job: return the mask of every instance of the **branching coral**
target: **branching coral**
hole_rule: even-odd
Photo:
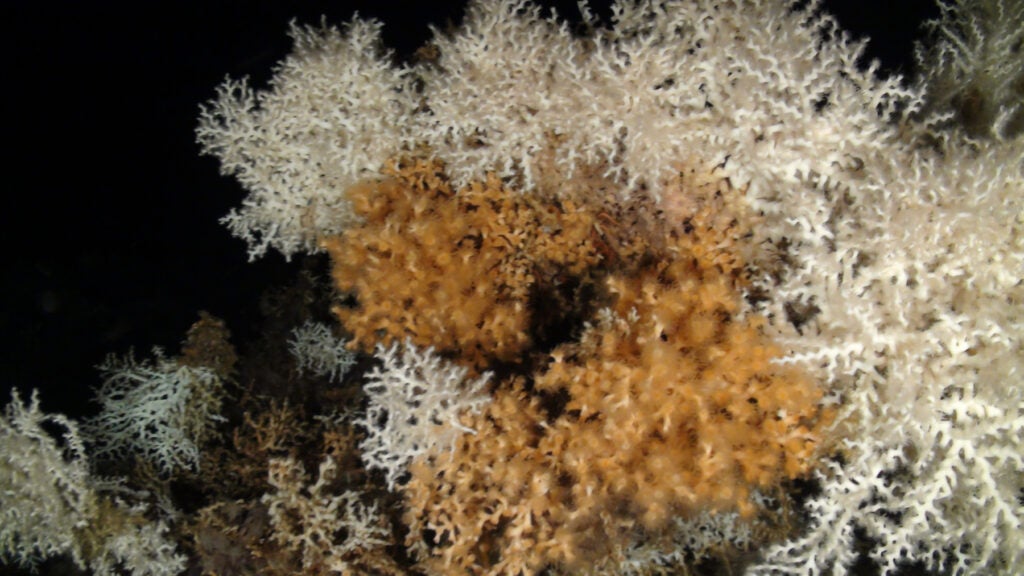
[[[280,66],[271,92],[257,94],[244,82],[227,82],[218,90],[218,99],[203,109],[197,138],[204,152],[220,156],[223,172],[237,176],[254,194],[241,210],[232,211],[223,221],[250,244],[250,257],[262,256],[270,246],[290,257],[296,252],[315,249],[317,237],[338,232],[354,219],[342,193],[360,178],[373,174],[393,152],[393,141],[380,136],[398,126],[404,126],[416,103],[407,73],[391,68],[387,54],[380,46],[380,24],[355,19],[343,29],[293,26],[294,54]],[[329,111],[328,118],[309,123],[294,114],[301,109],[311,117]]]
[[[537,380],[538,389],[567,391],[566,417],[557,422],[566,440],[566,458],[576,464],[574,489],[580,496],[627,497],[636,502],[645,526],[656,527],[672,514],[697,508],[738,508],[746,514],[752,513],[751,490],[764,488],[807,471],[818,437],[820,391],[804,374],[772,365],[779,352],[760,334],[758,319],[737,319],[738,300],[725,279],[697,263],[702,259],[684,251],[659,270],[650,270],[638,278],[610,280],[619,296],[614,311],[585,333],[579,350],[568,346],[556,351],[556,361]]]
[[[24,404],[15,389],[0,419],[0,444],[3,448],[0,466],[0,552],[5,559],[12,559],[28,566],[42,557],[59,553],[68,553],[79,566],[83,564],[82,545],[76,537],[76,531],[87,525],[97,510],[97,498],[89,482],[89,467],[83,443],[79,437],[77,425],[60,416],[49,416],[40,411],[38,397],[34,393],[29,404]],[[64,448],[44,430],[43,425],[49,421],[63,427]]]
[[[800,371],[772,363],[781,353],[761,334],[762,319],[741,316],[745,263],[735,254],[744,229],[735,219],[706,208],[695,212],[664,253],[647,255],[648,265],[611,275],[607,280],[615,302],[584,330],[581,340],[555,347],[550,364],[532,376],[530,385],[503,383],[491,405],[479,416],[467,415],[463,423],[475,432],[463,435],[453,455],[433,453],[419,459],[412,465],[413,479],[405,489],[412,541],[440,572],[479,567],[487,574],[536,573],[549,566],[572,571],[624,558],[639,530],[649,538],[672,530],[671,519],[707,511],[738,512],[750,519],[757,510],[757,491],[771,491],[782,482],[808,472],[829,412],[821,409],[822,391]]]
[[[365,388],[369,400],[365,416],[357,422],[367,433],[360,445],[363,459],[370,468],[383,469],[389,490],[394,488],[411,460],[435,448],[443,450],[449,447],[460,432],[475,432],[459,424],[459,416],[465,411],[477,411],[490,400],[485,390],[490,374],[471,380],[467,379],[467,368],[445,362],[431,350],[420,351],[407,342],[403,348],[397,343],[388,348],[378,347],[377,358],[384,364],[368,373]]]
[[[122,360],[112,356],[100,367],[106,378],[97,393],[102,412],[87,423],[86,429],[95,456],[99,458],[125,458],[138,457],[157,467],[164,475],[187,469],[195,469],[199,466],[201,444],[212,435],[214,423],[223,418],[219,415],[223,391],[221,379],[213,370],[205,367],[193,367],[168,359],[157,348],[154,361],[138,361],[130,354]]]
[[[263,497],[273,528],[273,539],[286,549],[301,556],[303,570],[316,573],[338,573],[346,576],[364,573],[367,567],[395,572],[386,557],[373,554],[376,550],[386,545],[389,534],[375,506],[364,503],[361,494],[349,491],[333,494],[330,487],[338,472],[336,463],[329,457],[320,464],[317,480],[307,487],[304,468],[293,459],[275,459],[270,461],[269,482],[274,489]]]
[[[297,369],[300,374],[307,370],[320,377],[326,376],[330,381],[340,381],[355,362],[355,354],[347,348],[347,341],[335,337],[327,325],[308,321],[293,330],[289,342],[289,350],[298,363]]]
[[[387,345],[407,339],[414,345],[456,355],[478,368],[496,360],[512,361],[530,345],[531,289],[541,282],[559,284],[564,276],[581,275],[601,257],[591,238],[593,217],[570,203],[542,203],[507,190],[495,176],[472,184],[455,194],[438,162],[416,160],[391,165],[384,180],[363,182],[349,192],[353,210],[364,222],[322,242],[334,261],[333,275],[339,290],[354,293],[358,302],[355,308],[337,307],[336,313],[359,347],[368,351],[379,343]]]
[[[179,364],[196,368],[206,368],[212,370],[223,382],[234,378],[238,356],[230,341],[230,332],[227,328],[225,321],[215,317],[206,312],[199,312],[200,319],[190,327],[183,343],[180,356],[177,360]]]
[[[914,149],[870,161],[872,168],[908,185],[900,194],[877,182],[860,183],[852,190],[830,189],[826,212],[804,221],[790,238],[801,240],[786,278],[769,292],[774,301],[813,302],[818,310],[801,334],[776,321],[777,341],[791,351],[786,361],[802,365],[843,399],[832,434],[842,439],[843,459],[819,477],[823,492],[807,504],[814,521],[806,534],[771,549],[761,574],[802,572],[827,563],[841,573],[855,562],[854,545],[859,530],[878,543],[871,555],[888,575],[913,558],[932,568],[959,574],[1019,573],[1024,559],[1024,510],[1020,499],[1024,486],[1024,409],[1020,377],[1024,346],[1024,239],[1024,139],[1006,146],[979,141],[970,147],[947,144],[941,157]],[[835,230],[828,245],[812,247],[806,239],[825,226]],[[791,194],[784,202],[800,203],[799,194]]]
[[[509,384],[496,393],[494,400],[480,413],[467,415],[461,422],[476,433],[460,435],[452,453],[443,452],[424,455],[410,465],[411,479],[403,490],[407,500],[405,520],[410,530],[407,544],[420,555],[424,563],[433,573],[450,574],[479,571],[489,574],[533,573],[551,560],[572,553],[552,548],[563,545],[556,539],[556,530],[567,523],[571,510],[567,505],[569,492],[559,481],[552,459],[539,449],[543,418],[539,402],[517,386]]]
[[[1024,133],[1024,3],[1012,0],[948,0],[937,3],[943,13],[940,19],[927,23],[933,41],[929,46],[917,46],[917,62],[925,76],[919,80],[928,86],[926,111],[939,116],[948,115],[974,137],[991,137],[1011,139]]]
[[[230,433],[230,440],[214,443],[203,451],[202,469],[204,482],[219,500],[224,500],[243,497],[252,497],[265,491],[267,486],[266,464],[270,459],[292,456],[303,446],[309,444],[315,428],[304,425],[305,415],[302,410],[289,406],[287,402],[253,398],[247,395],[238,400],[242,411],[240,421]]]
[[[385,514],[386,505],[378,499],[382,491],[368,482],[358,456],[359,437],[350,417],[337,413],[315,416],[307,421],[299,410],[272,402],[269,406],[248,400],[244,421],[235,431],[233,446],[224,451],[218,476],[210,478],[212,503],[201,509],[184,529],[204,574],[230,573],[269,576],[289,576],[305,572],[352,574],[404,574],[390,554],[394,551],[386,548],[394,539]],[[311,453],[320,458],[319,473],[310,481],[300,458]]]
[[[332,260],[337,316],[352,350],[325,336],[295,338],[299,367],[339,371],[335,396],[316,389],[324,379],[296,378],[291,360],[244,365],[243,408],[227,411],[235,441],[212,450],[208,442],[236,361],[223,325],[204,317],[178,360],[109,362],[99,396],[105,410],[89,424],[95,456],[140,456],[165,473],[197,466],[201,448],[216,466],[183,482],[205,501],[190,531],[201,568],[267,574],[414,570],[443,574],[635,573],[684,562],[736,545],[763,545],[753,574],[841,574],[865,557],[890,575],[910,561],[955,574],[1020,574],[1024,565],[1024,400],[1020,387],[1024,340],[1024,140],[1021,135],[1021,8],[1008,0],[963,0],[946,4],[929,57],[937,60],[917,83],[878,76],[862,51],[814,1],[650,0],[616,2],[606,26],[583,4],[580,33],[525,0],[474,1],[459,28],[434,34],[432,61],[398,68],[379,50],[380,24],[355,20],[344,30],[292,29],[296,47],[263,94],[230,80],[202,113],[198,139],[252,194],[225,221],[257,257],[273,246],[285,255],[325,248]],[[16,558],[63,551],[100,571],[171,572],[182,566],[161,525],[95,491],[73,424],[15,400],[0,421],[2,552]],[[299,421],[329,398],[350,402],[354,412],[319,414],[308,428]],[[289,328],[307,319],[315,297],[295,309]],[[63,447],[40,427],[48,423],[68,431]],[[809,477],[814,489],[795,499],[793,479]],[[372,369],[366,356],[375,350],[384,366]]]
[[[92,477],[76,423],[60,415],[48,415],[41,412],[36,394],[26,406],[14,390],[11,401],[0,416],[0,558],[30,566],[47,556],[66,554],[81,568],[89,567],[97,576],[112,576],[126,571],[139,576],[172,576],[184,569],[185,559],[167,537],[168,528],[163,521],[151,521],[143,516],[144,506],[130,506],[119,499],[101,493],[101,487],[112,488],[117,485]],[[63,446],[43,428],[49,423],[62,428]]]

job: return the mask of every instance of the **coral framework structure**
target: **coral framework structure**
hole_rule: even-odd
[[[652,573],[847,574],[866,564],[884,575],[922,569],[938,574],[1017,574],[1024,571],[1024,24],[1024,4],[1010,0],[957,0],[945,3],[919,53],[916,78],[885,77],[818,2],[734,0],[621,1],[602,19],[582,2],[577,23],[524,0],[476,0],[458,25],[436,31],[411,61],[401,63],[381,44],[382,23],[356,17],[337,27],[292,25],[293,50],[263,90],[229,78],[200,112],[198,142],[249,194],[223,223],[248,244],[250,257],[315,255],[323,269],[268,299],[262,337],[237,355],[224,323],[206,314],[190,331],[180,356],[106,363],[101,415],[81,425],[14,397],[0,420],[0,554],[25,565],[60,553],[97,574],[647,574]]]

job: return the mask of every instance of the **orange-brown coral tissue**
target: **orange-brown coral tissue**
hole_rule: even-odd
[[[511,191],[493,176],[454,193],[437,161],[411,160],[393,164],[382,179],[356,186],[350,196],[364,224],[323,243],[333,258],[336,285],[356,298],[356,305],[335,310],[360,347],[407,338],[418,346],[431,346],[469,367],[500,367],[491,405],[479,414],[465,416],[463,424],[476,433],[462,435],[450,455],[430,453],[415,460],[404,489],[409,546],[437,573],[529,574],[552,568],[569,571],[619,558],[638,532],[650,535],[670,530],[670,520],[706,511],[737,512],[749,521],[760,514],[757,497],[810,470],[819,441],[819,430],[830,419],[816,385],[799,371],[772,362],[780,353],[763,333],[763,321],[743,311],[742,290],[745,282],[743,214],[729,211],[728,185],[712,186],[706,198],[693,198],[683,226],[647,226],[647,240],[621,245],[623,215],[607,216],[585,201],[541,200]],[[553,304],[573,310],[555,317],[573,325],[545,333],[539,309]],[[571,291],[550,288],[573,278]]]
[[[505,188],[497,178],[490,177],[454,194],[437,161],[412,160],[391,165],[382,180],[360,184],[350,191],[350,198],[364,223],[322,243],[334,261],[334,280],[341,291],[355,294],[359,302],[355,308],[336,308],[338,316],[359,347],[369,352],[378,344],[406,341],[444,353],[454,353],[478,368],[494,361],[512,361],[531,345],[529,295],[541,272],[556,267],[577,274],[600,259],[590,237],[591,217],[572,206],[541,206]]]

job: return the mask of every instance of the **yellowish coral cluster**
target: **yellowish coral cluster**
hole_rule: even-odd
[[[600,254],[591,239],[593,217],[570,202],[538,202],[509,190],[494,176],[472,184],[455,194],[437,161],[415,160],[390,164],[381,180],[358,184],[348,194],[362,223],[322,242],[334,261],[333,276],[339,290],[356,295],[358,306],[336,308],[337,315],[358,346],[369,352],[375,345],[406,341],[457,356],[477,368],[496,360],[511,361],[532,343],[529,331],[531,287],[542,281],[557,281],[552,271],[576,276],[600,261]]]
[[[477,432],[461,436],[452,454],[437,454],[418,459],[410,466],[411,478],[404,490],[407,504],[404,522],[410,529],[406,545],[419,556],[430,573],[446,574],[467,573],[510,574],[529,573],[549,558],[559,556],[551,548],[567,541],[565,531],[572,509],[568,505],[569,492],[559,481],[551,455],[543,453],[539,446],[543,435],[542,424],[545,420],[539,399],[524,391],[520,381],[499,389],[492,403],[481,413],[466,416],[462,422]]]
[[[749,222],[728,183],[689,188],[694,174],[680,173],[666,189],[690,197],[677,204],[681,226],[648,226],[648,240],[623,241],[616,230],[617,215],[602,216],[588,203],[546,202],[511,194],[493,178],[453,194],[437,163],[423,161],[404,167],[392,166],[388,179],[359,186],[351,195],[366,224],[325,243],[335,261],[335,278],[342,289],[356,293],[359,305],[337,313],[364,347],[382,338],[410,337],[418,345],[439,348],[464,365],[479,367],[492,360],[518,361],[497,376],[492,403],[480,413],[462,416],[467,433],[458,438],[451,453],[431,452],[414,460],[404,491],[409,546],[434,573],[529,574],[552,568],[568,572],[619,560],[641,532],[648,539],[671,530],[670,520],[706,511],[737,512],[750,521],[760,512],[756,496],[808,471],[817,450],[820,427],[832,417],[821,405],[821,392],[805,374],[772,362],[780,353],[762,333],[763,319],[744,311],[742,296],[747,268],[743,257]],[[529,338],[538,289],[551,278],[585,275],[595,284],[589,317],[532,363],[516,356],[537,352]]]
[[[551,451],[561,450],[566,469],[573,478],[573,495],[578,502],[629,501],[629,516],[635,515],[648,530],[660,527],[670,516],[702,509],[737,509],[747,517],[755,511],[751,493],[806,472],[816,445],[816,428],[824,416],[819,409],[820,391],[803,374],[770,363],[780,353],[759,333],[760,318],[739,319],[739,299],[714,250],[703,251],[682,241],[671,259],[630,278],[614,277],[608,280],[618,297],[613,310],[585,333],[580,344],[559,347],[549,368],[535,379],[538,390],[563,391],[569,395],[565,410],[545,440]]]
[[[621,489],[636,494],[648,526],[657,525],[673,507],[736,507],[748,515],[752,511],[749,492],[806,472],[815,444],[815,427],[828,417],[818,409],[822,392],[803,373],[771,363],[781,353],[761,334],[762,317],[740,317],[743,262],[735,256],[731,239],[741,230],[720,224],[720,213],[703,210],[687,221],[686,229],[663,259],[632,276],[611,276],[607,282],[617,296],[611,313],[585,333],[579,345],[565,345],[556,351],[554,363],[535,380],[538,390],[567,390],[570,399],[560,425],[571,430],[574,443],[583,435],[596,440],[573,458],[587,466],[596,454],[609,454],[606,465],[630,480],[618,488],[606,479],[617,473],[597,474],[594,485],[577,484],[576,490],[613,493]],[[658,461],[677,472],[669,481],[657,467]]]

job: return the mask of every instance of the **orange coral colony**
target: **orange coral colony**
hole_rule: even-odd
[[[454,194],[439,162],[416,160],[389,165],[384,179],[355,186],[348,194],[363,224],[322,242],[334,262],[333,276],[340,291],[358,295],[357,308],[335,308],[340,321],[365,351],[398,340],[457,356],[472,366],[483,366],[492,361],[513,361],[532,343],[529,332],[531,288],[546,270],[556,269],[577,275],[600,260],[599,254],[590,239],[592,217],[570,204],[542,205],[506,189],[494,176]]]
[[[585,200],[540,200],[509,191],[493,176],[453,193],[439,163],[420,160],[391,165],[383,179],[355,186],[350,195],[363,224],[323,243],[333,259],[336,285],[358,301],[335,312],[361,348],[404,338],[419,346],[431,346],[463,365],[497,370],[491,405],[479,414],[464,414],[463,424],[476,432],[462,435],[451,453],[430,453],[415,460],[404,488],[409,545],[441,573],[535,573],[552,566],[570,570],[597,565],[621,554],[638,529],[649,535],[671,530],[670,520],[707,510],[739,513],[750,520],[758,514],[756,493],[766,493],[809,470],[822,426],[830,419],[816,384],[797,370],[772,362],[780,353],[763,334],[763,320],[743,307],[745,217],[726,196],[741,194],[725,185],[690,191],[692,209],[680,226],[646,226],[647,239],[629,244],[629,254],[616,253],[622,229],[636,229],[625,213],[606,215]],[[556,339],[539,342],[536,313],[551,300],[550,284],[558,278],[576,278],[574,297],[587,294],[588,303],[554,300],[575,309],[558,318],[578,320]],[[665,189],[687,193],[680,180]]]

